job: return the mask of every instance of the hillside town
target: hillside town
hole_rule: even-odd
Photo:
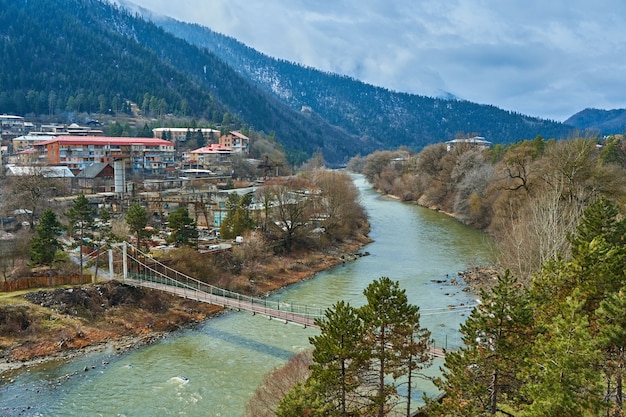
[[[2,147],[2,176],[9,178],[32,176],[41,176],[63,186],[54,197],[65,198],[82,194],[87,196],[94,206],[117,212],[122,209],[121,204],[140,199],[153,207],[154,211],[162,214],[169,208],[189,203],[193,215],[200,202],[210,207],[212,218],[202,217],[198,222],[206,229],[219,229],[226,210],[225,205],[228,195],[226,188],[233,188],[233,155],[245,159],[249,156],[250,138],[237,131],[230,131],[222,135],[218,130],[207,128],[156,128],[152,130],[153,137],[109,137],[104,135],[101,122],[93,120],[83,126],[76,124],[35,124],[20,116],[0,114]],[[9,231],[17,228],[29,213],[28,208],[20,208],[0,215],[2,228]],[[207,145],[194,149],[184,146],[191,133],[204,136]],[[248,159],[248,163],[256,168],[265,161]],[[255,178],[249,178],[245,185],[253,185]]]

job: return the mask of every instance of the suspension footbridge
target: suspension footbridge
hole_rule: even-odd
[[[118,244],[117,249],[121,249],[121,259],[122,269],[114,268],[113,249],[109,250],[109,279],[118,279],[129,285],[157,290],[194,300],[224,307],[231,310],[244,311],[273,320],[300,325],[304,327],[320,328],[317,321],[325,319],[325,308],[282,302],[266,298],[252,297],[211,285],[184,274],[160,262],[129,244]],[[467,305],[458,307],[451,307],[420,310],[422,316],[448,314],[452,313],[461,314],[471,312],[474,306]],[[444,357],[444,349],[433,344],[430,349],[433,356]]]

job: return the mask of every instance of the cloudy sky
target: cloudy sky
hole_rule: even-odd
[[[434,96],[449,92],[460,98],[534,116],[562,121],[584,108],[626,108],[626,0],[288,0],[131,0],[137,4],[158,13],[184,21],[197,23],[234,38],[268,55],[324,70],[348,75],[372,84],[398,91]]]

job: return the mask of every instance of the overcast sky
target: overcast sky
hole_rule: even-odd
[[[544,118],[562,121],[587,107],[607,109],[626,108],[626,0],[285,0],[131,0],[147,9],[184,21],[198,23],[218,32],[228,35],[268,55],[324,70],[348,75],[366,82],[398,91],[434,96],[449,92],[462,99]]]

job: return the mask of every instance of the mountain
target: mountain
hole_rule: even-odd
[[[216,56],[166,32],[154,24],[117,6],[97,0],[0,0],[0,87],[0,113],[29,114],[59,114],[65,112],[106,112],[117,113],[131,110],[126,102],[136,103],[144,116],[158,118],[169,113],[188,118],[204,118],[217,124],[228,119],[266,133],[274,132],[277,140],[285,146],[292,163],[299,163],[317,151],[323,151],[330,162],[340,163],[360,149],[373,150],[355,136],[346,133],[319,117],[294,110],[237,73]]]
[[[572,116],[564,122],[579,129],[596,132],[606,135],[615,134],[622,134],[626,132],[626,109],[603,110],[599,109],[588,108],[579,112]]]
[[[458,134],[480,134],[495,143],[511,142],[523,139],[533,139],[538,135],[548,138],[565,138],[572,132],[572,127],[558,122],[525,116],[489,105],[482,105],[446,96],[435,98],[397,92],[369,85],[349,77],[324,72],[267,56],[233,39],[196,24],[180,22],[170,18],[151,15],[145,15],[167,31],[212,52],[238,72],[295,109],[308,111],[318,115],[349,133],[361,137],[378,148],[390,148],[402,146],[418,149],[428,144],[452,139]]]
[[[433,98],[396,92],[369,85],[348,77],[327,73],[268,57],[232,39],[199,26],[163,19],[155,23],[122,7],[98,0],[0,0],[0,113],[55,115],[68,112],[129,112],[131,102],[141,110],[142,115],[156,119],[170,113],[183,118],[205,119],[216,124],[231,120],[238,125],[274,135],[286,150],[292,163],[298,163],[320,150],[328,163],[342,165],[353,155],[405,146],[417,150],[431,143],[452,139],[458,134],[479,134],[496,143],[528,139],[541,135],[546,138],[562,138],[568,136],[572,128],[560,123],[534,118],[484,105],[453,99]]]

